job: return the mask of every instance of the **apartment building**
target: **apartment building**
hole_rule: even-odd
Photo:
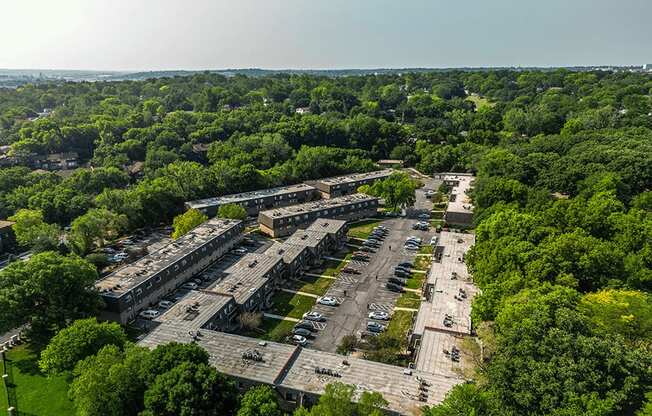
[[[475,178],[471,173],[441,173],[433,175],[435,179],[442,179],[444,183],[450,186],[451,190],[449,196],[449,201],[444,215],[444,219],[448,225],[469,226],[473,225],[473,205],[468,193],[472,187],[472,184]]]
[[[264,210],[312,201],[319,198],[319,194],[315,188],[304,183],[300,184],[288,186],[222,196],[187,202],[185,207],[197,209],[210,217],[216,216],[220,206],[228,204],[237,204],[244,208],[249,216],[256,216],[259,212]]]
[[[261,231],[273,237],[283,237],[291,234],[298,229],[305,227],[319,218],[334,219],[349,221],[375,216],[379,205],[379,198],[357,193],[350,195],[279,208],[260,212],[258,219]]]
[[[384,170],[362,173],[346,175],[310,181],[305,182],[316,188],[323,198],[333,198],[356,193],[358,188],[363,185],[371,185],[377,181],[388,178],[393,173],[393,169],[384,169]]]
[[[136,317],[139,312],[158,302],[172,291],[226,253],[241,240],[244,225],[241,221],[231,220],[212,219],[200,225],[178,239],[130,264],[123,267],[96,282],[96,286],[106,305],[102,318],[116,321],[124,324]]]

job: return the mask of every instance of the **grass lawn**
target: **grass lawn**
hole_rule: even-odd
[[[351,237],[366,239],[372,231],[374,227],[381,224],[384,221],[379,219],[380,220],[367,220],[361,221],[350,226],[347,235]]]
[[[300,280],[296,281],[294,280],[290,281],[291,289],[299,291],[313,294],[321,296],[325,294],[327,290],[335,279],[328,279],[330,278],[320,277],[307,276],[303,275]]]
[[[495,103],[490,102],[489,100],[483,97],[481,97],[477,95],[470,95],[466,97],[466,100],[472,101],[475,105],[477,109],[479,109],[486,106],[487,107],[491,107],[495,106]]]
[[[415,312],[405,311],[395,311],[393,314],[388,326],[386,332],[390,336],[403,339],[406,338],[412,326],[412,318]]]
[[[442,219],[444,214],[444,211],[438,211],[432,210],[430,214],[431,215],[431,219]]]
[[[406,287],[412,289],[419,289],[423,286],[422,285],[426,278],[426,273],[412,273],[410,278],[407,280]]]
[[[270,309],[270,313],[282,316],[286,316],[300,319],[304,313],[310,311],[314,305],[316,300],[312,297],[280,291],[274,295],[272,308]]]
[[[13,383],[16,387],[17,405],[20,414],[35,416],[47,416],[52,415],[65,416],[74,414],[73,404],[68,398],[68,384],[65,377],[47,377],[39,371],[37,354],[33,352],[24,344],[11,350],[7,353],[13,377]],[[6,415],[7,404],[4,384],[0,382],[0,415]]]
[[[334,260],[326,260],[320,269],[321,271],[316,272],[315,274],[338,277],[340,270],[348,263],[341,261],[339,262]]]
[[[396,307],[402,307],[407,308],[418,309],[421,301],[421,297],[417,294],[413,292],[404,292],[398,299],[396,303]]]
[[[289,334],[290,334],[295,324],[294,322],[274,319],[272,318],[263,318],[260,327],[255,330],[251,330],[241,333],[241,335],[277,342],[284,342]]]

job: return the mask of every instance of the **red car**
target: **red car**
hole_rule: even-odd
[[[358,274],[362,273],[358,270],[354,268],[348,266],[341,269],[341,271],[345,273]]]

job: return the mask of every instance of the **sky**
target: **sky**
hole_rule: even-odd
[[[0,0],[0,68],[28,69],[141,70],[192,70],[238,68],[298,69],[526,66],[622,65],[652,63],[652,0],[228,0]]]

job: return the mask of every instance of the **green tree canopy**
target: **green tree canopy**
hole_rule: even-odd
[[[200,211],[196,209],[189,209],[188,211],[175,217],[173,221],[173,226],[174,230],[172,234],[172,238],[176,239],[188,233],[188,232],[202,223],[208,220],[208,217]]]
[[[219,207],[218,212],[218,217],[221,218],[230,219],[245,220],[247,217],[247,213],[245,209],[241,206],[237,204],[224,204]]]
[[[47,224],[44,220],[43,213],[39,210],[21,209],[8,219],[15,222],[12,226],[18,244],[24,247],[28,247],[37,252],[45,251],[55,249],[58,245],[61,231],[57,224]]]

